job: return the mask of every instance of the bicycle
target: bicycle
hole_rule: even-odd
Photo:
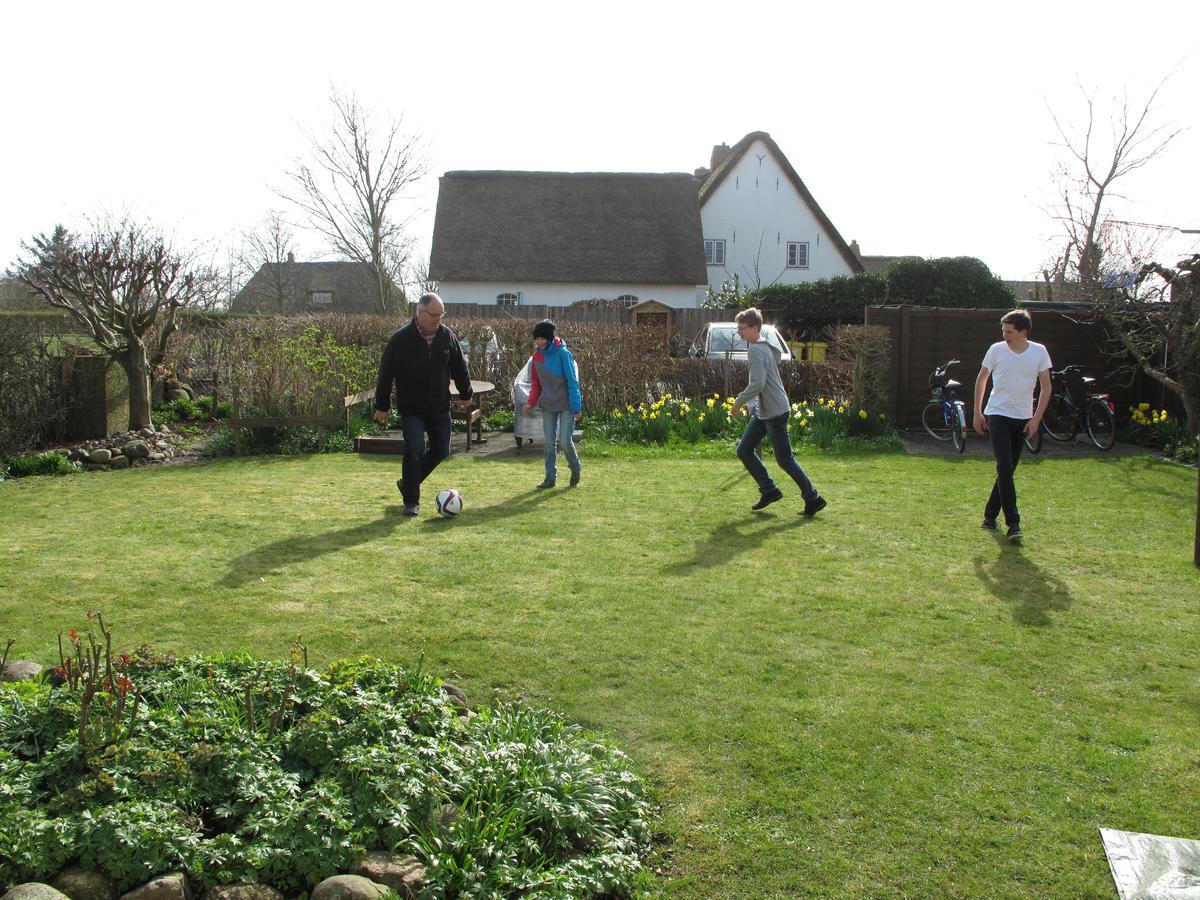
[[[1058,370],[1051,370],[1052,394],[1043,419],[1042,426],[1047,436],[1060,443],[1073,442],[1083,425],[1091,441],[1099,450],[1110,450],[1115,441],[1115,419],[1109,394],[1088,392],[1095,379],[1082,375],[1082,366],[1070,365]]]
[[[929,382],[932,392],[932,398],[922,410],[922,423],[927,433],[937,441],[952,441],[956,452],[963,453],[966,445],[967,423],[964,403],[956,397],[955,392],[962,387],[961,383],[949,378],[947,372],[950,367],[960,363],[958,359],[953,359],[934,369],[929,378]]]

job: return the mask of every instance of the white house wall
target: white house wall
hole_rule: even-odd
[[[539,283],[529,284],[441,281],[438,285],[438,292],[446,303],[473,303],[485,305],[495,305],[499,295],[506,293],[519,294],[521,305],[565,306],[580,300],[599,299],[615,299],[623,295],[633,295],[641,302],[652,299],[674,308],[694,308],[700,305],[705,293],[703,286],[683,285]]]
[[[701,213],[704,240],[725,239],[725,266],[708,266],[709,286],[714,289],[737,274],[741,285],[749,287],[807,282],[853,273],[833,241],[796,190],[791,181],[761,141],[756,140],[702,206]],[[807,242],[809,246],[809,267],[789,268],[787,264],[787,242]]]

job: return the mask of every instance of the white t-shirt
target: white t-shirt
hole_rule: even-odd
[[[1033,393],[1040,373],[1051,368],[1051,360],[1044,345],[1030,341],[1024,352],[1018,353],[1011,350],[1006,342],[1000,341],[990,346],[981,365],[991,372],[992,390],[984,411],[984,415],[998,415],[1016,419],[1029,420],[1033,414]]]

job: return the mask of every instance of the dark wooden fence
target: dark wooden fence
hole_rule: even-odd
[[[962,361],[950,374],[964,385],[960,395],[972,413],[974,382],[986,349],[1001,338],[1000,318],[1008,309],[952,309],[909,306],[878,306],[865,309],[865,323],[887,327],[891,333],[892,413],[901,427],[920,427],[921,412],[931,395],[927,378],[935,367],[954,357]],[[1113,358],[1109,338],[1102,325],[1086,321],[1086,312],[1035,309],[1031,339],[1046,345],[1055,369],[1070,364],[1080,364],[1111,397],[1120,416],[1137,400],[1160,403],[1160,391],[1145,378],[1130,378],[1127,360]]]

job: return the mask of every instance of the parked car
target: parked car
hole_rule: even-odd
[[[692,357],[713,360],[723,360],[727,358],[736,361],[743,361],[747,360],[748,344],[738,336],[736,322],[711,322],[703,326],[691,346],[689,353]],[[792,351],[775,325],[763,323],[761,337],[779,350],[783,361],[789,361],[793,359]]]

